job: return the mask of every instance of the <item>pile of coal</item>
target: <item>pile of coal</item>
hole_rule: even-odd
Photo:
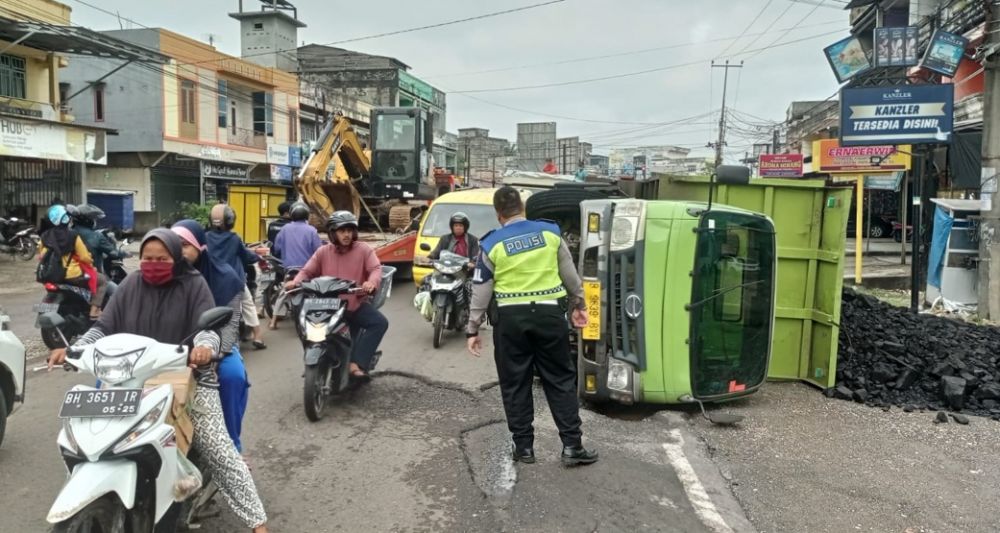
[[[962,412],[1000,419],[1000,328],[973,324],[956,319],[927,315],[914,315],[906,309],[889,305],[873,297],[845,288],[841,314],[836,386],[825,391],[828,396],[885,408],[896,406],[908,411],[922,410]]]

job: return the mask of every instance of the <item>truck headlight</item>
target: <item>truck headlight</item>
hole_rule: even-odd
[[[631,372],[631,367],[625,363],[615,361],[611,361],[608,369],[607,384],[608,388],[619,391],[628,391]]]
[[[610,247],[611,251],[620,251],[628,249],[634,246],[639,232],[640,219],[643,212],[643,203],[639,201],[621,201],[615,203],[614,214],[612,221],[611,234],[611,242]]]

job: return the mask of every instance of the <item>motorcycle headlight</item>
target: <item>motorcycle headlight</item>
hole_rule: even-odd
[[[136,363],[141,356],[144,350],[138,350],[136,351],[113,355],[104,354],[99,351],[95,353],[95,374],[98,379],[104,382],[116,385],[132,379],[133,370]]]
[[[459,265],[449,266],[441,264],[438,264],[434,266],[440,272],[447,275],[453,275],[459,273],[462,269],[464,265]]]
[[[167,405],[169,398],[164,398],[139,421],[132,429],[113,449],[113,453],[117,454],[126,449],[150,429],[155,426]]]
[[[327,325],[322,323],[318,324],[312,323],[311,322],[306,324],[305,332],[306,340],[310,342],[321,342],[326,339],[327,331]]]

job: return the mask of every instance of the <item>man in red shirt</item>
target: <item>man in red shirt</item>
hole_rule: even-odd
[[[546,163],[542,170],[544,173],[551,174],[558,174],[559,172],[558,167],[554,163],[552,159],[546,159]]]
[[[361,332],[356,338],[350,371],[353,377],[366,377],[377,349],[388,328],[388,319],[368,302],[368,296],[378,290],[381,282],[381,264],[373,248],[363,242],[358,242],[358,221],[354,214],[347,211],[337,211],[331,215],[327,222],[330,243],[319,248],[294,279],[286,284],[286,289],[291,289],[310,279],[322,276],[330,276],[355,282],[364,289],[366,295],[347,295],[342,297],[347,301],[347,320],[352,332]]]

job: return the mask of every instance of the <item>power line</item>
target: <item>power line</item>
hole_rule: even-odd
[[[718,38],[702,41],[694,41],[620,52],[616,53],[537,63],[489,69],[422,76],[423,79],[428,80],[469,76],[544,67],[555,66],[615,58],[693,46],[699,46],[707,44],[737,40],[744,36],[761,36],[768,33],[753,33],[745,35]],[[793,27],[779,29],[779,31],[820,27],[844,23],[839,20],[801,26],[797,28]]]
[[[729,43],[726,48],[714,58],[718,59],[725,55],[735,43],[745,35],[753,25],[757,22],[770,6],[774,0],[767,0],[766,4],[763,7],[745,28],[737,38]]]
[[[774,19],[771,22],[765,30],[745,45],[737,54],[744,53],[749,48],[758,42],[760,38],[769,33],[773,27],[779,21],[790,11],[794,4],[790,2],[782,12]],[[776,31],[789,31],[784,29],[780,29]]]
[[[474,89],[458,91],[450,91],[449,94],[462,94],[466,95],[474,93],[505,92],[557,87],[613,80],[697,65],[702,65],[709,59],[701,59],[695,61],[643,70],[593,78],[543,84],[524,86],[483,89]],[[774,43],[766,47],[755,50],[749,50],[736,55],[741,55],[745,53],[759,53],[771,49],[807,41],[835,34],[842,32],[838,30],[778,44]]]
[[[819,0],[819,3],[818,3],[796,23],[796,26],[801,24],[807,20],[811,16],[823,5],[826,0]],[[778,38],[769,45],[769,47],[780,46],[778,42],[786,36],[787,36],[788,32],[786,31],[781,34]],[[751,60],[762,52],[759,50],[752,55],[746,59]]]

